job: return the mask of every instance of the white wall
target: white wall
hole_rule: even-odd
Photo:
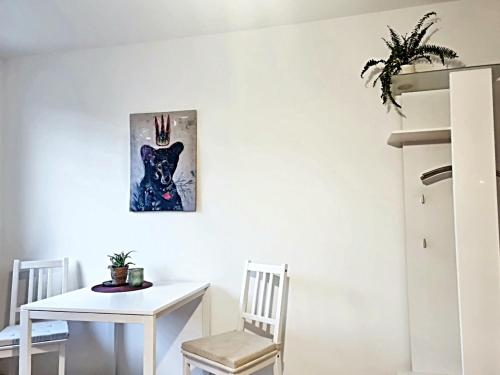
[[[318,374],[383,375],[410,368],[405,266],[401,153],[384,145],[389,131],[400,126],[398,116],[386,113],[378,100],[379,91],[366,88],[358,73],[367,58],[386,55],[378,36],[385,33],[385,23],[406,30],[429,8],[424,7],[313,23],[123,47],[72,52],[12,60],[7,63],[5,144],[2,148],[5,234],[3,241],[9,259],[70,256],[73,262],[73,286],[88,285],[106,278],[106,253],[116,249],[136,249],[136,262],[146,267],[146,277],[153,280],[182,278],[212,281],[214,333],[235,327],[242,266],[245,259],[290,264],[291,285],[285,361],[288,375]],[[198,109],[199,187],[199,212],[191,214],[167,213],[137,214],[128,213],[129,113]],[[467,64],[500,61],[499,10],[492,12],[463,1],[435,6],[445,22],[434,39],[458,50]],[[109,373],[113,349],[102,339],[111,333],[79,324],[75,330],[93,329],[82,342],[74,333],[73,338],[89,348],[103,348],[102,355],[84,353],[71,346],[69,352],[70,374]],[[195,330],[183,325],[187,319],[177,315],[159,329],[169,330],[159,347],[159,374],[179,373],[178,348],[170,340],[180,328],[183,338],[192,336]],[[141,353],[128,341],[129,371],[120,366],[120,373],[136,373]],[[139,329],[126,336],[138,341]],[[183,312],[187,318],[196,306],[191,306]]]
[[[0,290],[0,325],[3,326],[8,323],[9,304],[10,282],[10,270],[11,266],[8,253],[3,243],[4,232],[3,231],[3,221],[4,213],[3,215],[4,208],[2,199],[0,199],[0,285],[4,285]],[[3,147],[4,110],[4,80],[5,76],[4,71],[4,61],[0,59],[0,151]],[[0,153],[0,198],[2,194],[4,184],[3,175],[2,173],[4,166],[3,154]],[[0,362],[0,371],[2,371],[4,364]]]
[[[8,322],[3,320],[8,318],[8,309],[7,305],[9,281],[9,271],[10,265],[7,261],[8,256],[5,248],[3,245],[3,220],[4,214],[3,200],[0,198],[0,275],[0,285],[4,285],[6,287],[0,288],[0,325]],[[4,127],[4,78],[5,78],[4,71],[4,61],[0,59],[0,150],[3,150],[3,133],[2,131]],[[2,197],[3,185],[4,187],[3,178],[3,174],[2,174],[4,166],[3,154],[0,153],[0,197]]]

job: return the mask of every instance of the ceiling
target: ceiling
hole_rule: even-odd
[[[442,2],[446,0],[0,0],[0,57],[9,57],[73,49],[101,47],[175,38],[311,21]]]

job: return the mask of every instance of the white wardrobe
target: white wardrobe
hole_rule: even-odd
[[[394,90],[400,95],[403,108],[402,129],[391,134],[387,144],[402,149],[404,169],[408,295],[412,363],[411,375],[500,375],[500,258],[497,183],[495,153],[494,83],[500,75],[500,65],[491,65],[417,73],[399,76],[394,81]]]

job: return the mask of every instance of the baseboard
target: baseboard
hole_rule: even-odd
[[[398,374],[396,375],[454,375],[452,374],[438,373],[420,372],[408,371],[404,371],[402,372],[398,372]]]

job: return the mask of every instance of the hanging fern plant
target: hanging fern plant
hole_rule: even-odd
[[[426,62],[432,64],[434,59],[438,59],[444,66],[447,59],[448,60],[459,58],[457,53],[450,48],[429,44],[426,37],[431,28],[437,21],[437,16],[436,12],[429,12],[422,17],[417,23],[410,35],[406,34],[402,35],[398,34],[392,27],[388,26],[390,36],[390,40],[382,38],[390,52],[388,59],[370,59],[365,65],[361,73],[361,79],[372,68],[381,68],[380,72],[373,82],[374,87],[380,80],[381,90],[381,100],[384,105],[391,103],[400,109],[401,107],[394,98],[391,87],[392,81],[392,77],[400,73],[403,65],[412,65],[418,62]]]

